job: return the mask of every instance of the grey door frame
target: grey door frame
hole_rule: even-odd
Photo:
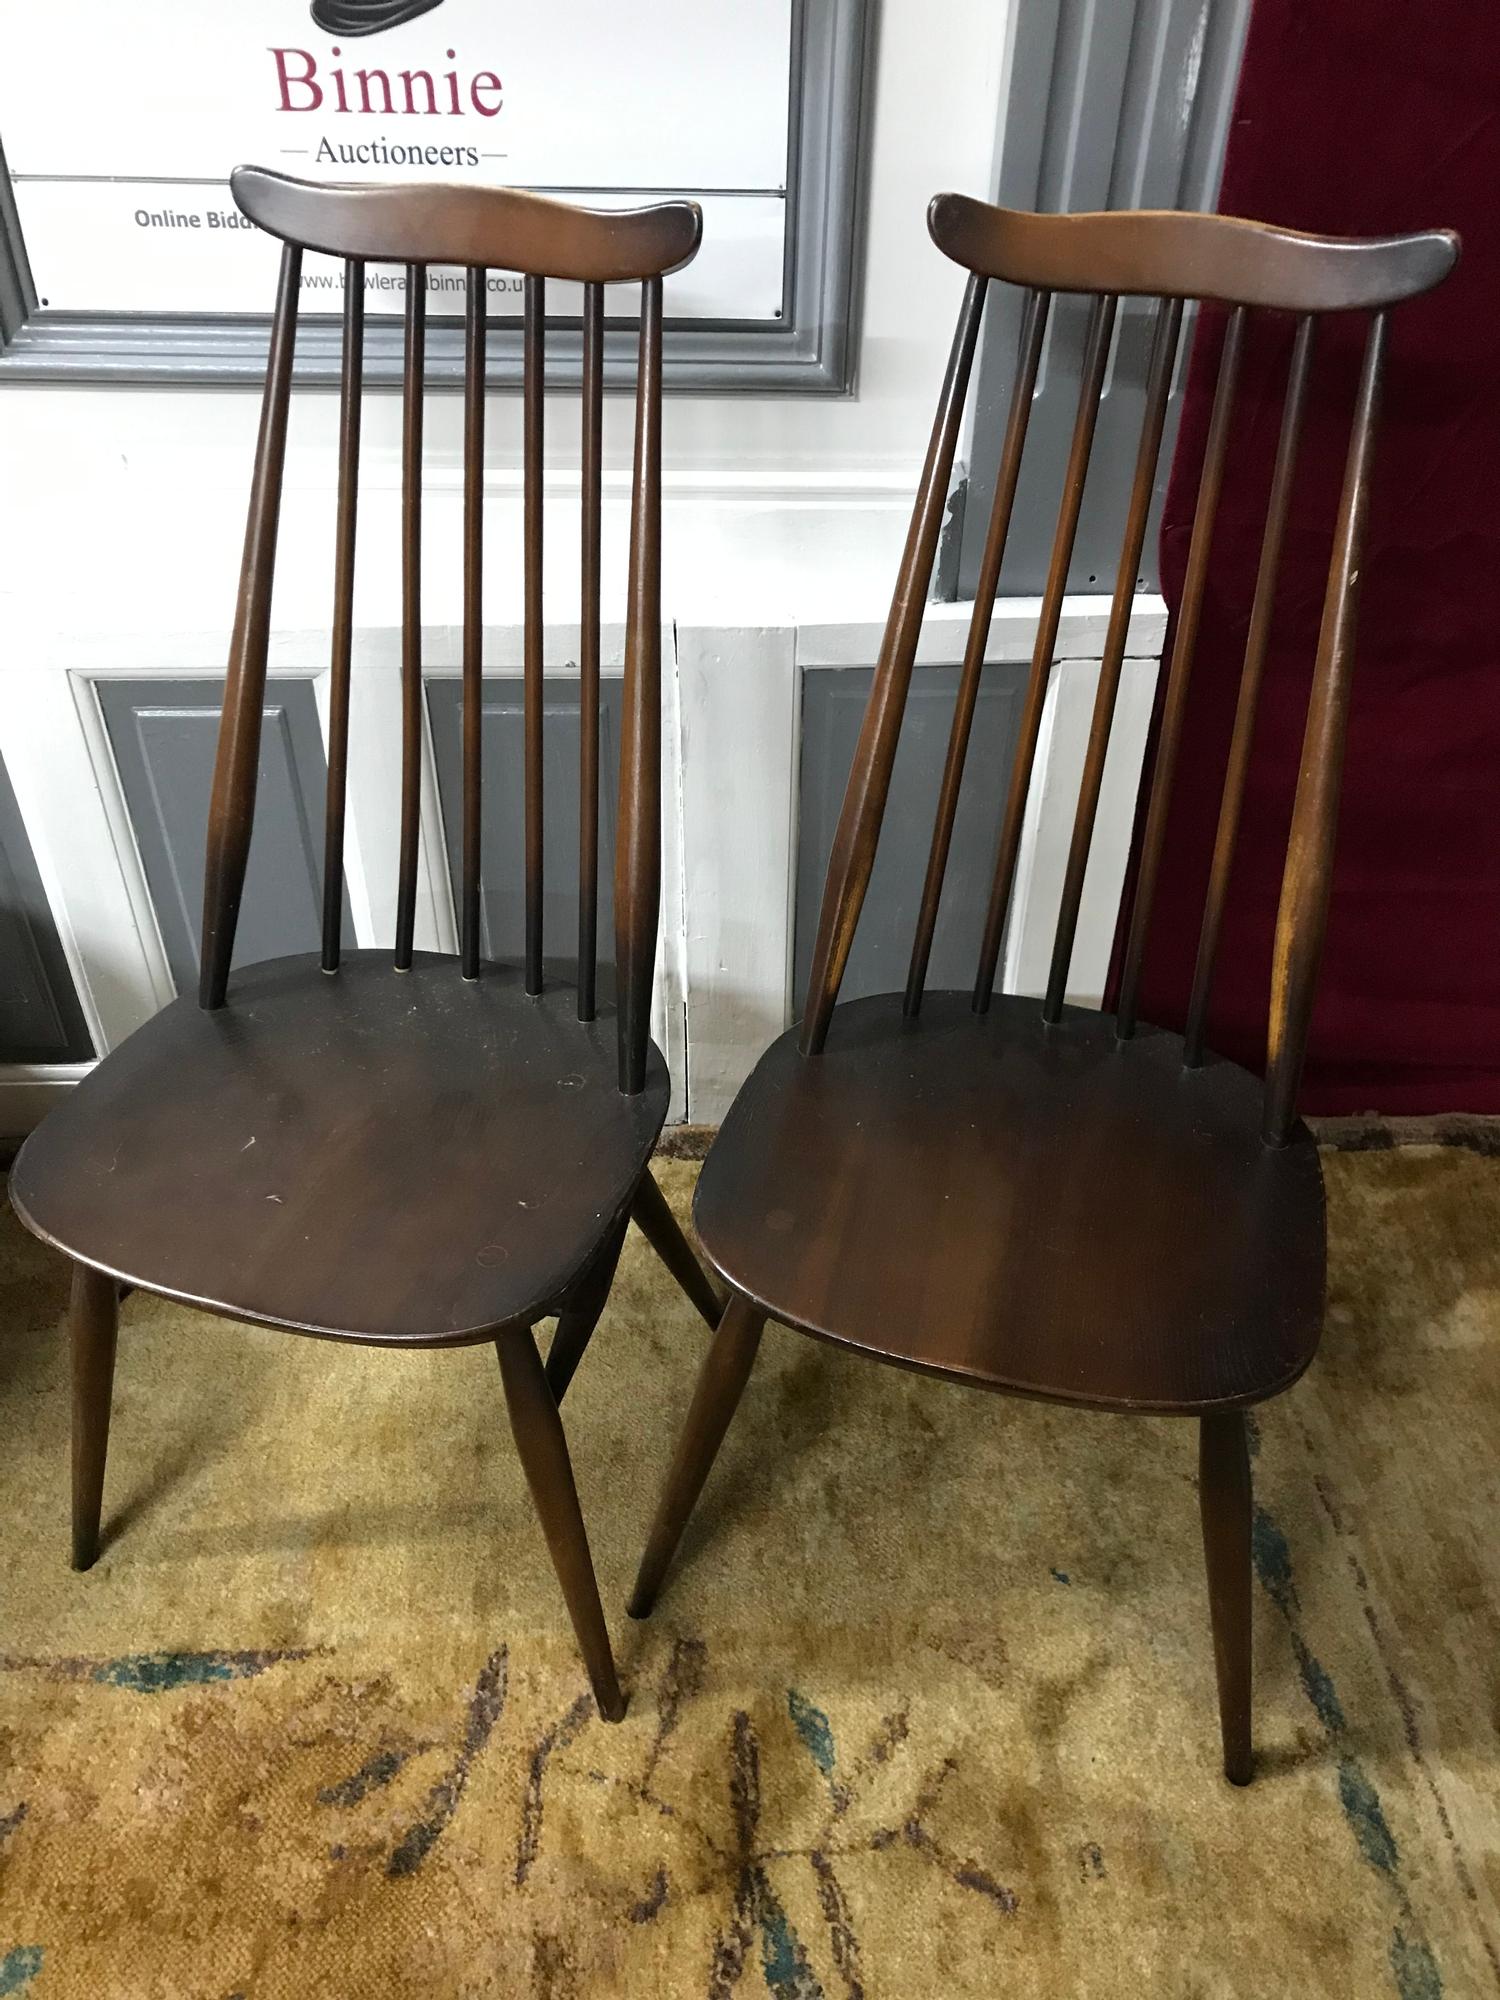
[[[0,1064],[67,1064],[88,1062],[94,1055],[93,1042],[37,864],[33,847],[5,761],[0,757],[0,935],[6,942],[4,962],[0,964]],[[0,1137],[11,1136],[0,1120]]]
[[[1013,13],[1011,58],[999,113],[995,199],[1007,207],[1048,210],[1143,207],[1214,208],[1252,0],[1025,0]],[[1002,596],[1036,594],[1042,586],[1072,422],[1086,308],[1081,299],[1059,298],[1055,303],[1034,399],[1027,457],[1000,588]],[[1142,411],[1150,332],[1150,307],[1127,299],[1120,310],[1069,584],[1071,591],[1111,590]],[[959,530],[950,535],[935,594],[946,599],[973,596],[991,507],[1001,439],[1017,364],[1022,293],[996,284],[987,305],[972,405],[972,442],[967,477],[958,490]],[[1138,587],[1153,591],[1157,583],[1157,529],[1173,451],[1189,342],[1183,337]]]

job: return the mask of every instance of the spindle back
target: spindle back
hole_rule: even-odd
[[[1371,314],[1334,536],[1275,936],[1264,1121],[1267,1143],[1282,1144],[1292,1127],[1326,917],[1375,424],[1391,306],[1437,285],[1456,262],[1458,239],[1446,230],[1369,241],[1320,238],[1244,220],[1184,212],[1119,212],[1062,216],[1013,212],[948,193],[934,198],[927,218],[934,243],[970,273],[826,880],[800,1045],[808,1055],[823,1048],[873,865],[989,280],[1025,287],[1018,361],[940,791],[904,1000],[908,1015],[919,1013],[990,626],[1053,293],[1093,296],[1077,409],[1010,780],[1000,817],[992,888],[973,992],[974,1010],[986,1011],[992,995],[1077,526],[1120,297],[1145,295],[1157,301],[1144,414],[1042,1012],[1050,1022],[1061,1016],[1186,299],[1216,301],[1229,308],[1181,598],[1176,615],[1117,1007],[1118,1036],[1130,1039],[1189,686],[1248,311],[1265,307],[1298,316],[1185,1038],[1186,1063],[1201,1064],[1214,960],[1233,858],[1318,317],[1361,308]]]
[[[329,720],[322,965],[331,974],[339,967],[362,392],[365,264],[393,262],[406,268],[402,508],[402,769],[395,967],[412,965],[418,862],[422,730],[421,519],[427,268],[461,265],[467,272],[464,396],[462,865],[459,897],[462,976],[479,978],[483,595],[482,550],[488,272],[523,275],[525,982],[530,993],[543,987],[543,464],[547,278],[583,283],[579,1019],[594,1019],[596,1000],[604,285],[628,280],[641,286],[615,892],[620,1089],[637,1093],[645,1079],[660,887],[660,495],[663,276],[692,259],[701,237],[701,211],[683,200],[630,211],[594,211],[512,190],[432,185],[330,187],[243,166],[230,179],[241,212],[284,243],[211,799],[199,1003],[210,1010],[224,1004],[253,820],[273,581],[303,251],[325,252],[346,260]]]

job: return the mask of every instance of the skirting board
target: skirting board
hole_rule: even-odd
[[[90,1062],[68,1064],[28,1064],[0,1066],[0,1150],[19,1142],[93,1067]]]

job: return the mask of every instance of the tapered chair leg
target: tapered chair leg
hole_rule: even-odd
[[[622,1719],[626,1706],[619,1687],[560,1416],[531,1332],[524,1328],[497,1340],[497,1352],[513,1435],[557,1573],[600,1714],[609,1722]]]
[[[764,1316],[738,1295],[731,1295],[701,1368],[693,1400],[662,1495],[628,1609],[630,1617],[643,1618],[650,1614],[685,1527],[737,1407],[755,1359],[764,1325]]]
[[[648,1168],[641,1180],[632,1201],[631,1215],[665,1266],[711,1329],[718,1325],[724,1306],[682,1231],[668,1203]]]
[[[1204,1416],[1200,1421],[1200,1505],[1208,1581],[1226,1778],[1237,1786],[1249,1783],[1253,1775],[1251,1716],[1252,1651],[1251,1638],[1251,1541],[1252,1495],[1246,1420],[1239,1410]]]
[[[119,1288],[116,1279],[77,1262],[73,1268],[69,1316],[72,1366],[72,1568],[87,1570],[97,1559],[116,1347]]]
[[[555,1401],[560,1405],[603,1312],[613,1282],[627,1224],[623,1219],[607,1240],[585,1278],[559,1316],[547,1357],[545,1372]]]

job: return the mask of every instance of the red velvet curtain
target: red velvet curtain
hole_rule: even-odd
[[[1221,210],[1317,231],[1374,235],[1436,225],[1457,227],[1464,241],[1459,268],[1434,294],[1396,309],[1375,472],[1334,886],[1302,1101],[1308,1112],[1500,1112],[1500,9],[1439,0],[1417,9],[1407,0],[1255,0],[1223,182]],[[1367,321],[1358,314],[1322,322],[1239,847],[1214,989],[1210,1044],[1252,1068],[1263,1068],[1272,934],[1353,391]],[[1141,993],[1144,1017],[1180,1028],[1186,1009],[1292,335],[1291,323],[1262,316],[1246,346],[1237,421]],[[1224,319],[1204,312],[1161,532],[1163,588],[1170,606],[1179,599]]]

